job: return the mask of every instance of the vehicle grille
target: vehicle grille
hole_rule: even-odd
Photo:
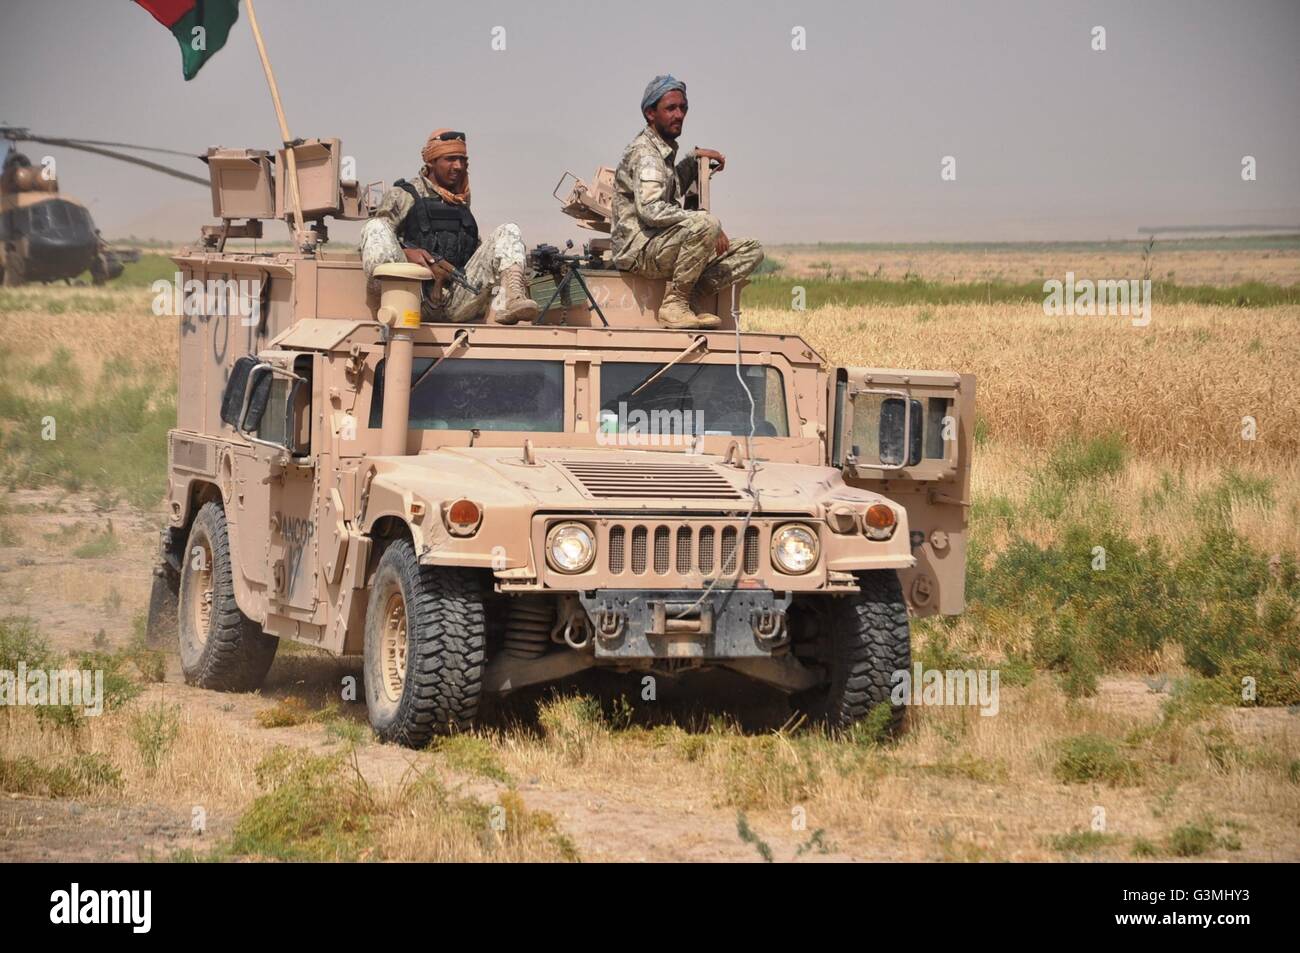
[[[624,571],[625,559],[626,531],[623,526],[612,527],[609,536],[609,568],[611,572],[620,574]]]
[[[695,499],[742,499],[741,495],[725,478],[709,467],[695,464],[595,461],[565,461],[560,464],[591,496],[604,499],[618,498]]]
[[[611,574],[643,577],[664,576],[695,577],[734,576],[739,562],[740,576],[757,576],[760,570],[763,532],[757,525],[744,528],[741,546],[741,522],[716,524],[695,522],[683,525],[657,524],[652,521],[632,521],[609,527],[605,548],[608,570]]]

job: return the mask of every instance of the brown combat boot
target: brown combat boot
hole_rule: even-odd
[[[675,287],[669,287],[657,312],[656,318],[660,326],[672,329],[712,329],[720,326],[721,320],[715,315],[705,312],[696,312],[692,309],[688,296]]]
[[[540,306],[529,296],[522,267],[516,265],[503,270],[501,277],[501,292],[504,296],[504,304],[498,309],[495,305],[491,310],[492,317],[496,324],[511,325],[524,321],[531,323],[540,315]]]

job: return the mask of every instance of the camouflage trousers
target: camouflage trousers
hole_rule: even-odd
[[[502,273],[511,266],[525,267],[526,250],[520,230],[514,223],[505,223],[488,234],[463,269],[470,283],[479,286],[481,290],[477,295],[449,282],[444,285],[442,302],[436,303],[425,297],[422,307],[422,321],[439,323],[452,322],[460,323],[481,320],[496,296],[504,293],[500,287]],[[378,265],[406,260],[392,228],[380,219],[370,219],[363,228],[361,239],[362,261],[368,276]]]
[[[445,294],[440,316],[421,316],[425,321],[470,322],[482,319],[495,296],[505,295],[501,285],[501,275],[508,268],[515,265],[525,269],[526,250],[520,229],[514,223],[506,223],[493,230],[480,245],[463,269],[470,283],[481,288],[478,296],[458,285],[448,284],[451,293]],[[439,309],[431,309],[426,299],[424,310],[439,314]]]
[[[635,264],[628,270],[646,277],[668,279],[670,286],[690,297],[693,291],[703,294],[712,294],[750,275],[763,259],[762,246],[754,239],[733,239],[722,255],[716,255],[716,243],[721,230],[719,220],[709,213],[701,212],[669,227],[651,238],[638,255]]]

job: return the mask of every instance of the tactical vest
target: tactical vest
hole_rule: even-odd
[[[448,203],[436,194],[429,197],[421,196],[409,182],[400,178],[394,184],[408,193],[414,200],[414,205],[402,222],[400,239],[405,247],[419,248],[446,259],[457,268],[463,268],[480,244],[476,220],[467,206]]]

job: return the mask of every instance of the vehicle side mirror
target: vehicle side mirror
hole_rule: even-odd
[[[259,428],[269,400],[272,377],[270,366],[251,356],[243,356],[235,362],[224,390],[220,414],[222,420],[242,433]]]
[[[236,361],[223,393],[220,415],[223,421],[233,427],[238,434],[251,442],[295,451],[295,409],[299,390],[307,382],[297,375],[251,356],[244,356]],[[268,410],[273,404],[275,409],[270,420],[266,419]]]

